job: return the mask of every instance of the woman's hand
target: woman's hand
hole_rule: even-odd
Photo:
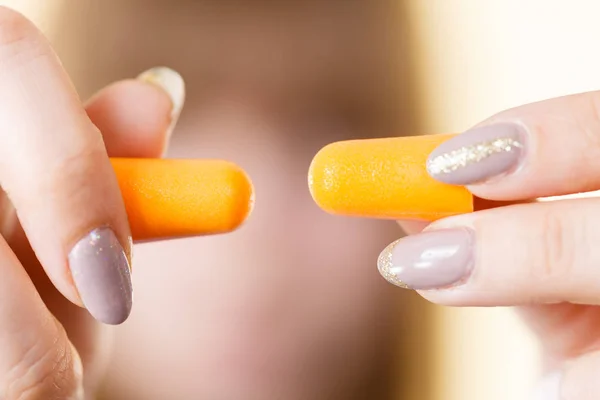
[[[177,75],[165,69],[152,70],[140,79],[118,82],[104,89],[84,107],[48,42],[32,23],[19,14],[6,8],[0,9],[0,184],[6,195],[0,198],[0,392],[0,399],[77,399],[92,395],[103,371],[106,354],[107,332],[95,320],[110,324],[122,323],[128,316],[133,302],[130,273],[131,241],[126,214],[109,156],[158,157],[163,154],[170,131],[183,102],[183,86]],[[74,305],[85,306],[89,313]]]
[[[438,304],[457,306],[519,306],[528,322],[540,335],[553,369],[560,371],[553,399],[574,400],[597,399],[600,391],[600,298],[600,199],[587,197],[533,202],[489,209],[434,222],[418,233],[423,224],[401,223],[409,233],[416,233],[390,245],[380,256],[379,268],[390,281],[416,290],[428,300]],[[536,198],[563,195],[600,189],[600,91],[550,100],[513,109],[497,115],[471,130],[441,145],[429,158],[428,170],[434,178],[447,183],[467,185],[476,197],[498,201],[526,201]]]

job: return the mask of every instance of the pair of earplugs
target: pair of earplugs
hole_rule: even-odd
[[[471,212],[473,208],[473,197],[465,187],[441,183],[431,178],[426,169],[426,162],[431,151],[454,135],[424,136],[342,141],[325,146],[313,159],[308,176],[309,188],[314,200],[324,211],[338,215],[388,219],[413,219],[431,221],[448,216]],[[254,191],[250,178],[240,167],[230,162],[218,160],[121,159],[113,157],[112,162],[124,200],[134,240],[157,240],[163,238],[184,237],[231,232],[241,226],[251,213],[254,201]]]

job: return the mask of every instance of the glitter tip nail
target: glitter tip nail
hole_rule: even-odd
[[[456,228],[422,233],[405,237],[394,242],[386,247],[382,252],[378,260],[378,268],[382,276],[389,282],[401,288],[417,290],[443,289],[462,284],[469,275],[472,267],[473,243],[473,233],[470,229],[462,228]]]
[[[381,253],[378,258],[377,265],[379,271],[383,278],[389,282],[401,288],[405,289],[409,289],[408,285],[401,281],[392,271],[393,264],[392,261],[392,251],[395,246],[399,240],[397,240],[386,247]]]

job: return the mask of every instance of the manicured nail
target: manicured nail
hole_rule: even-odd
[[[475,128],[453,138],[443,143],[432,152],[427,161],[427,169],[430,175],[441,182],[458,185],[466,185],[482,183],[492,178],[509,173],[517,169],[521,161],[525,144],[525,134],[522,127],[516,124],[508,123],[499,123],[497,124]]]
[[[108,228],[98,228],[91,232],[77,243],[71,251],[68,258],[70,270],[75,284],[84,305],[93,317],[101,322],[109,324],[119,324],[125,321],[129,315],[132,307],[132,285],[129,261],[123,248],[112,230]]]
[[[403,238],[389,245],[380,255],[378,261],[378,268],[382,276],[391,283],[404,288],[419,290],[438,289],[454,285],[467,278],[471,270],[473,259],[473,244],[474,240],[472,230],[466,229],[454,229],[426,232]]]
[[[172,103],[171,122],[169,131],[171,131],[176,123],[184,104],[185,98],[185,82],[179,73],[167,67],[157,67],[148,70],[140,74],[137,78],[140,80],[156,86],[163,90],[169,97]]]

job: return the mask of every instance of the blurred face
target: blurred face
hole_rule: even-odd
[[[232,234],[140,245],[136,249],[134,265],[135,305],[131,319],[117,331],[114,359],[109,371],[107,397],[113,399],[137,398],[276,399],[384,398],[391,366],[397,315],[391,288],[378,276],[375,265],[377,253],[400,233],[395,224],[334,217],[316,208],[307,188],[307,169],[314,153],[331,141],[378,134],[389,135],[398,127],[382,109],[393,90],[380,50],[373,44],[380,40],[384,2],[352,1],[257,3],[239,2],[236,7],[217,2],[141,4],[131,0],[125,8],[95,5],[94,14],[110,16],[113,26],[103,32],[89,62],[108,78],[112,64],[106,62],[106,54],[121,57],[140,70],[166,60],[187,79],[188,101],[179,126],[174,135],[169,156],[191,158],[220,158],[234,161],[247,170],[256,185],[256,207],[244,228]]]

